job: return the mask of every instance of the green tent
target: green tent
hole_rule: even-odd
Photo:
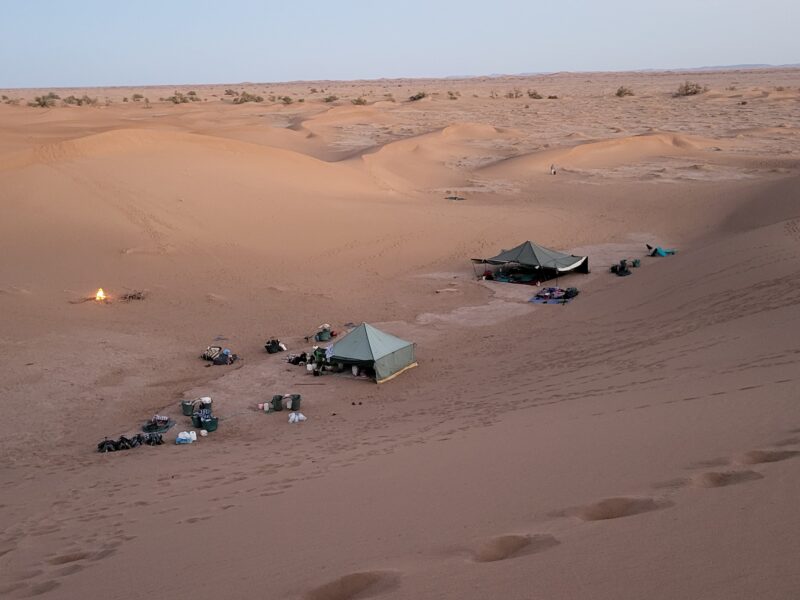
[[[497,265],[513,265],[552,272],[554,274],[573,271],[585,273],[589,273],[588,262],[588,257],[570,255],[543,247],[527,241],[509,250],[504,250],[496,256],[484,259],[472,259],[474,263]]]
[[[416,366],[414,344],[386,333],[366,323],[363,323],[335,342],[328,350],[327,354],[329,362],[337,362],[346,365],[355,365],[374,369],[377,383],[381,383],[393,378],[406,370]]]

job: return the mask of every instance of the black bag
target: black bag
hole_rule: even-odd
[[[304,352],[299,355],[293,356],[289,359],[289,363],[293,365],[301,365],[307,363],[307,354]]]
[[[280,345],[280,341],[276,339],[270,339],[265,345],[266,351],[270,354],[277,353],[283,351]]]
[[[233,354],[226,354],[222,353],[213,359],[213,365],[229,365],[236,361],[239,355]]]

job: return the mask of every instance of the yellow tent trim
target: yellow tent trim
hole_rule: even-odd
[[[388,377],[381,380],[375,380],[380,384],[389,381],[393,379],[404,372],[410,369],[418,366],[417,361],[411,364],[396,372]]]

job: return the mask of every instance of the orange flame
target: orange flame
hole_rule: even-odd
[[[99,302],[104,301],[107,299],[106,295],[103,289],[99,288],[95,296],[95,300]]]

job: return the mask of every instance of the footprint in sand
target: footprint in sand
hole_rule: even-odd
[[[597,521],[621,518],[670,507],[672,503],[662,500],[658,501],[652,498],[644,497],[612,497],[581,507],[567,511],[568,515],[575,516],[584,521]]]
[[[472,561],[480,563],[500,561],[541,552],[561,543],[554,536],[547,534],[525,535],[516,535],[512,534],[492,538],[486,541],[473,551]]]
[[[800,455],[800,451],[786,450],[752,450],[739,457],[738,462],[743,464],[750,465],[777,462],[792,458]]]
[[[56,588],[61,584],[54,580],[48,580],[43,582],[33,585],[27,592],[23,594],[23,597],[32,597],[44,594],[51,591]]]
[[[789,437],[778,441],[773,444],[774,446],[778,447],[791,446],[800,444],[800,437]]]
[[[13,583],[6,585],[0,586],[0,596],[3,596],[26,586],[26,584],[19,582]]]
[[[86,566],[79,564],[70,564],[55,572],[59,576],[67,576],[78,572],[84,569]]]
[[[720,457],[718,458],[710,459],[706,460],[698,461],[689,466],[690,469],[699,468],[703,468],[718,467],[725,466],[730,464],[730,460],[728,458]]]
[[[80,551],[61,555],[50,558],[47,562],[51,565],[60,565],[82,560],[90,556],[89,552]]]
[[[764,476],[754,471],[748,470],[743,471],[708,472],[696,474],[691,477],[689,481],[692,486],[702,488],[715,488],[728,486],[751,481],[759,480],[764,478]]]
[[[305,600],[350,600],[371,598],[385,591],[398,587],[400,579],[399,573],[392,571],[365,571],[345,575],[310,591],[304,596]]]

